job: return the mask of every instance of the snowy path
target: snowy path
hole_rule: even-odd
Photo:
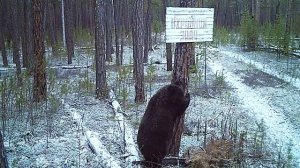
[[[223,71],[226,81],[230,83],[234,88],[237,88],[238,97],[242,102],[243,106],[251,112],[252,112],[258,121],[264,119],[265,124],[267,128],[268,135],[273,139],[278,142],[288,143],[291,141],[293,145],[292,150],[293,155],[297,160],[300,164],[300,138],[299,129],[297,130],[293,124],[288,121],[290,120],[285,120],[286,117],[283,113],[279,112],[273,107],[268,103],[268,99],[259,92],[255,90],[243,83],[241,78],[231,70],[218,60],[213,63],[209,63],[209,67],[212,69],[213,73],[219,72]],[[233,57],[238,58],[234,54],[223,51],[219,54],[226,54],[226,56],[230,55]],[[258,62],[256,65],[260,65]],[[268,72],[272,72],[271,70]]]
[[[293,77],[285,74],[283,74],[275,70],[271,65],[267,65],[262,63],[248,58],[239,53],[234,52],[232,51],[222,50],[221,49],[220,54],[227,55],[225,56],[235,58],[237,59],[241,61],[242,61],[247,64],[251,64],[255,66],[258,69],[264,72],[277,77],[284,80],[285,81],[290,83],[294,86],[298,88],[300,88],[300,78]]]

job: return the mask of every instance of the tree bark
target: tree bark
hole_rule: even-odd
[[[172,44],[170,43],[166,43],[166,53],[167,67],[167,71],[172,71],[173,67],[172,66]],[[166,16],[166,8],[170,5],[169,0],[163,0],[164,11],[164,15]],[[164,22],[166,22],[165,18],[164,16]]]
[[[106,29],[105,27],[106,33],[106,61],[112,62],[112,49],[113,51],[112,42],[112,27],[113,13],[113,9],[112,0],[106,0],[106,10],[105,17]]]
[[[5,0],[0,0],[0,47],[2,56],[3,66],[6,67],[8,66],[8,62],[6,50],[5,43],[4,32],[5,28],[4,30],[5,21],[4,17],[5,13],[4,14],[5,10],[4,10],[5,8],[4,3],[3,1]]]
[[[64,5],[65,20],[66,36],[66,42],[67,50],[68,60],[68,64],[72,64],[72,59],[74,56],[74,29],[72,9],[73,4],[73,0],[64,0],[65,4]]]
[[[121,19],[122,23],[121,30],[121,39],[120,58],[123,63],[123,61],[124,41],[126,37],[126,26],[128,21],[127,17],[128,19],[128,9],[123,7],[126,5],[128,5],[128,0],[122,0],[121,3],[121,8],[122,6],[121,11],[122,14]]]
[[[255,17],[256,20],[259,26],[260,23],[260,14],[261,16],[260,12],[261,14],[260,10],[261,4],[261,0],[256,0],[256,9],[254,10],[256,10],[255,14],[256,12]]]
[[[145,17],[144,16],[145,22],[145,29],[144,46],[144,55],[143,62],[146,63],[148,62],[148,56],[150,43],[151,35],[151,9],[152,11],[151,5],[152,1],[150,0],[147,1],[147,4],[146,8],[147,6]]]
[[[58,52],[57,37],[56,30],[55,32],[56,27],[55,14],[54,2],[50,0],[46,2],[49,3],[48,10],[48,14],[49,12],[47,23],[48,23],[47,25],[48,31],[48,35],[50,39],[50,42],[52,50],[52,54],[53,56],[57,56]]]
[[[23,60],[25,65],[24,65],[30,73],[33,73],[34,69],[35,61],[33,54],[34,55],[33,41],[30,41],[30,39],[33,39],[33,22],[32,5],[32,1],[30,0],[25,0],[25,8],[24,10],[28,11],[26,12],[25,21],[25,35],[24,39],[25,38],[27,42],[26,44],[26,48],[27,54],[28,54],[26,58],[22,58],[27,60]]]
[[[173,70],[172,61],[172,44],[170,43],[166,43],[166,51],[167,65],[167,71],[172,71]]]
[[[145,100],[144,85],[144,74],[143,53],[143,45],[144,41],[143,36],[144,38],[143,27],[143,0],[134,0],[133,11],[132,24],[133,22],[133,33],[132,31],[133,39],[133,47],[134,67],[135,87],[135,91],[136,93],[135,98],[135,102],[139,103],[140,102],[144,102]]]
[[[190,60],[192,48],[193,43],[178,43],[176,44],[175,53],[174,68],[173,72],[172,83],[179,82],[182,84],[182,87],[185,93],[188,93],[189,71]],[[173,132],[173,135],[169,150],[169,154],[173,156],[178,156],[180,146],[181,138],[183,130],[185,113],[175,121]],[[195,7],[195,0],[180,0],[180,7]]]
[[[66,0],[61,0],[61,13],[62,27],[63,44],[64,49],[66,46],[66,28],[65,19],[66,21],[65,16],[65,5],[64,1]]]
[[[95,50],[96,70],[96,97],[102,99],[106,98],[107,96],[106,72],[105,61],[105,43],[104,38],[105,40],[105,16],[104,18],[105,12],[105,5],[103,0],[95,0],[95,46],[96,52]]]
[[[4,143],[3,137],[1,131],[0,132],[0,167],[3,168],[8,168],[8,163],[6,157]]]
[[[21,31],[22,43],[22,49],[23,63],[23,67],[29,68],[28,67],[29,61],[28,56],[29,56],[27,44],[30,43],[28,39],[27,38],[27,28],[28,28],[27,24],[31,24],[27,22],[29,22],[29,20],[27,20],[27,13],[30,12],[31,12],[28,8],[26,0],[21,2],[22,4],[20,8],[21,15],[21,27],[23,31]]]
[[[291,19],[290,15],[291,9],[291,0],[287,0],[287,5],[288,5],[287,7],[286,16],[285,31],[284,46],[283,45],[284,50],[284,54],[288,54],[289,52],[290,41],[291,27]]]
[[[44,57],[45,48],[44,47],[44,38],[43,33],[44,35],[43,26],[43,0],[32,0],[33,6],[33,16],[34,22],[33,26],[34,42],[34,53],[36,62],[34,70],[34,81],[33,96],[35,101],[40,102],[45,100],[46,98],[47,92],[46,79],[46,75],[45,66],[46,68]]]
[[[115,36],[116,54],[116,64],[117,66],[122,65],[122,60],[120,52],[120,36],[122,39],[121,34],[122,23],[121,18],[121,1],[123,0],[114,0],[114,5],[113,3],[114,8],[114,12],[115,26]]]
[[[21,75],[21,70],[20,53],[20,38],[18,29],[20,25],[19,23],[18,16],[18,2],[16,1],[11,1],[12,5],[11,3],[12,19],[12,33],[13,51],[13,61],[16,65],[16,73],[18,81],[18,84],[21,84],[22,80]]]

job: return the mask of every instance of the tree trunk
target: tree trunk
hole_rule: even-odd
[[[287,0],[287,6],[288,4],[287,8],[288,8],[286,12],[286,16],[285,31],[284,44],[283,48],[284,50],[284,54],[288,54],[289,52],[290,37],[291,29],[291,19],[290,15],[291,9],[291,0]]]
[[[0,167],[3,168],[8,168],[8,163],[6,157],[4,143],[4,139],[3,139],[1,131],[0,132]]]
[[[122,39],[121,34],[121,29],[122,25],[121,16],[121,0],[114,0],[114,10],[115,26],[115,37],[116,53],[115,51],[116,55],[116,64],[117,66],[122,65],[122,61],[120,55],[121,57],[120,52],[120,36]]]
[[[128,1],[130,0],[122,0],[123,3],[122,7],[123,5],[123,20],[125,32],[126,35],[128,35],[131,29],[131,26],[132,22],[131,24],[132,12],[132,7],[131,7],[133,3],[132,0]]]
[[[95,0],[95,47],[96,73],[96,94],[97,98],[103,99],[107,97],[107,90],[106,77],[105,56],[105,40],[104,42],[105,36],[105,16],[104,18],[105,12],[105,5],[103,0]]]
[[[4,30],[5,20],[4,21],[5,9],[4,11],[5,7],[3,1],[4,0],[0,0],[0,46],[2,57],[3,62],[3,66],[6,67],[8,66],[8,62],[6,50],[5,43],[4,32],[5,34]]]
[[[57,36],[56,33],[55,29],[56,29],[55,12],[54,3],[56,3],[50,0],[46,2],[49,3],[48,9],[49,13],[48,18],[47,25],[49,32],[48,30],[48,35],[50,39],[50,43],[52,48],[52,54],[53,56],[57,56],[58,54]]]
[[[12,32],[13,50],[13,61],[16,65],[16,73],[18,81],[18,84],[21,84],[22,80],[21,82],[21,70],[20,53],[20,42],[19,29],[20,23],[19,25],[18,14],[18,5],[17,1],[11,1],[12,5],[11,3],[12,19]]]
[[[123,63],[123,59],[124,43],[124,39],[126,38],[125,35],[125,29],[126,17],[127,9],[125,8],[124,7],[127,1],[128,0],[120,0],[119,4],[120,6],[120,39],[121,37],[120,43],[121,47],[120,45],[120,62],[121,66]]]
[[[2,26],[0,24],[0,46],[2,58],[3,66],[6,67],[8,66],[8,62],[6,50],[4,38]],[[1,23],[1,19],[0,21]]]
[[[20,14],[21,26],[22,24],[21,29],[24,31],[21,31],[22,45],[22,49],[23,63],[23,67],[28,67],[28,63],[29,61],[28,56],[27,43],[29,43],[29,41],[26,37],[26,32],[28,21],[26,17],[28,12],[32,12],[29,10],[27,10],[26,1],[23,1],[21,2],[22,4],[20,8],[20,10],[21,16]]]
[[[147,5],[146,14],[144,18],[145,20],[145,29],[144,46],[144,55],[143,62],[146,63],[148,62],[148,56],[150,43],[151,35],[151,12],[152,8],[151,7],[151,2],[152,4],[151,0],[148,0],[147,3]]]
[[[255,13],[255,18],[259,26],[260,22],[260,9],[261,3],[260,5],[261,1],[262,0],[256,0],[256,13],[255,11],[256,15]]]
[[[167,71],[172,71],[173,68],[172,67],[172,44],[170,43],[166,43],[166,51],[167,67]],[[169,0],[163,0],[164,11],[164,15],[166,16],[166,8],[170,5]],[[164,22],[166,22],[165,18],[164,16]]]
[[[174,68],[173,72],[172,83],[178,82],[178,81],[183,84],[183,88],[186,94],[188,92],[189,72],[189,67],[192,48],[193,43],[178,43],[176,44],[175,55]],[[184,122],[184,118],[185,114],[182,115],[182,116],[178,118],[175,122],[173,131],[173,135],[169,150],[169,154],[173,156],[178,156],[179,152],[180,145],[182,133],[183,131]],[[180,7],[195,7],[195,0],[180,0]]]
[[[190,60],[190,64],[191,66],[195,66],[196,62],[195,57],[195,43],[193,43],[192,46],[191,56]]]
[[[255,17],[253,16],[255,16],[255,1],[257,0],[251,0],[251,12],[250,10],[251,16]]]
[[[124,46],[124,39],[126,38],[125,35],[125,27],[124,18],[122,18],[121,34],[121,43],[120,54],[121,66],[123,64],[123,60]]]
[[[73,16],[72,12],[73,0],[64,0],[65,4],[64,5],[65,21],[66,35],[66,42],[67,50],[68,60],[68,64],[72,64],[72,59],[74,56],[74,31],[73,26],[74,28],[73,21]]]
[[[167,71],[172,71],[173,70],[172,61],[172,44],[170,43],[166,43],[166,51],[167,65]]]
[[[135,88],[136,95],[135,96],[135,102],[144,102],[145,100],[144,85],[144,74],[143,53],[143,45],[144,41],[143,36],[144,38],[143,27],[143,0],[134,0],[133,11],[132,24],[133,22],[133,33],[132,31],[133,39],[133,47],[134,67]]]
[[[65,20],[65,5],[64,1],[66,0],[61,0],[61,11],[62,15],[61,13],[62,18],[61,16],[62,24],[62,28],[63,42],[63,46],[65,49],[66,45],[66,29],[65,25],[66,27]]]
[[[105,27],[106,33],[106,61],[112,62],[112,49],[113,51],[112,42],[112,27],[113,13],[113,9],[112,0],[106,0],[106,10],[105,17],[106,29]]]
[[[43,101],[46,99],[47,92],[46,81],[46,75],[45,66],[46,68],[44,57],[45,47],[44,49],[43,24],[43,0],[32,0],[33,6],[33,16],[34,22],[33,26],[34,42],[34,53],[36,62],[34,70],[34,83],[33,94],[34,100],[38,102]]]
[[[25,0],[25,9],[23,9],[27,11],[26,13],[25,20],[26,24],[25,22],[25,41],[27,41],[26,45],[26,49],[27,53],[28,54],[26,58],[22,58],[27,60],[23,60],[26,65],[24,66],[27,68],[28,72],[33,73],[34,69],[35,61],[33,54],[34,56],[33,41],[29,39],[33,39],[33,22],[32,5],[32,1],[30,0]]]

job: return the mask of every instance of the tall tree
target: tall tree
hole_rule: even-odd
[[[48,30],[48,37],[49,37],[52,50],[52,54],[53,56],[57,56],[58,52],[57,37],[56,30],[56,23],[57,25],[55,18],[55,3],[57,3],[57,2],[49,0],[45,2],[48,3],[48,7],[47,11],[48,13],[47,22],[47,26],[46,26]]]
[[[121,1],[123,0],[114,0],[113,5],[114,3],[114,11],[115,27],[115,36],[116,54],[116,64],[117,66],[122,65],[122,59],[120,51],[120,36],[122,39],[121,34],[122,29],[121,8]]]
[[[258,24],[260,24],[261,10],[260,12],[261,6],[261,0],[256,0],[256,5],[255,12],[256,10],[255,18]]]
[[[65,3],[64,1],[66,0],[61,0],[61,14],[62,28],[63,43],[63,46],[65,49],[66,45],[66,28],[65,19],[66,21],[65,16]]]
[[[126,22],[127,24],[126,20],[128,17],[128,9],[126,8],[121,8],[121,14],[122,12],[121,21],[121,42],[120,53],[120,57],[121,61],[123,61],[123,57],[124,45],[124,40],[126,37],[125,38],[126,30],[126,24],[127,26]],[[126,4],[128,4],[128,0],[121,0],[121,5],[120,5],[121,7],[125,5]]]
[[[134,0],[132,21],[133,25],[132,33],[133,37],[133,47],[134,67],[135,88],[135,94],[136,92],[135,98],[135,102],[143,102],[145,101],[144,80],[144,74],[143,53],[144,36],[143,29],[143,0]]]
[[[106,33],[106,61],[112,62],[112,48],[113,50],[112,43],[112,27],[113,13],[113,9],[112,0],[106,0],[106,14],[105,18],[106,28],[105,27]]]
[[[16,65],[16,73],[19,85],[21,82],[21,70],[20,53],[20,41],[19,28],[20,24],[19,23],[18,10],[15,9],[18,9],[18,1],[11,1],[11,9],[12,27],[12,33],[13,51],[13,61]]]
[[[73,18],[74,20],[73,11],[73,0],[64,0],[65,4],[64,5],[65,21],[66,35],[66,42],[68,58],[68,64],[72,64],[72,59],[74,56],[74,29]]]
[[[172,66],[172,44],[170,43],[166,43],[166,51],[167,67],[167,71],[172,71],[173,67]],[[166,22],[166,9],[170,4],[169,0],[163,0],[164,14],[164,22]]]
[[[0,167],[3,168],[8,168],[8,164],[7,160],[6,155],[4,144],[4,139],[0,130]]]
[[[5,0],[0,0],[0,46],[2,57],[3,65],[4,67],[8,66],[8,62],[6,50],[5,43],[4,30],[6,29],[4,28],[5,22],[4,16],[5,14],[5,9],[4,11],[5,7]]]
[[[143,62],[146,63],[148,62],[148,58],[149,48],[151,44],[151,19],[152,11],[151,13],[152,7],[151,9],[152,0],[148,0],[147,2],[146,9],[146,13],[144,18],[145,20],[144,24],[146,31],[145,29],[144,46],[144,55]]]
[[[36,63],[35,62],[34,75],[34,83],[33,94],[34,100],[38,102],[43,101],[46,99],[47,92],[46,79],[46,68],[44,56],[45,49],[44,44],[44,38],[43,33],[44,35],[43,26],[43,6],[44,8],[43,0],[32,0],[33,6],[33,20],[34,18],[33,30],[34,40],[33,38],[34,44],[34,52]]]
[[[27,68],[30,73],[32,73],[34,68],[35,63],[35,59],[33,59],[34,51],[33,45],[34,45],[32,40],[29,39],[33,39],[33,22],[32,5],[32,1],[30,0],[24,0],[24,30],[23,30],[25,35],[23,35],[25,45],[25,49],[27,56],[23,55],[23,66]]]
[[[193,43],[177,43],[176,46],[175,50],[174,71],[173,69],[172,83],[178,82],[182,84],[181,88],[182,87],[186,93],[188,92],[189,72],[190,59],[192,50]],[[182,133],[183,131],[184,122],[184,118],[185,114],[184,114],[176,120],[174,125],[172,141],[169,150],[169,154],[173,155],[174,156],[178,156],[179,152],[180,145]],[[195,7],[195,0],[180,0],[180,7]]]
[[[95,45],[96,53],[95,51],[96,69],[96,94],[97,98],[105,98],[107,94],[106,74],[105,59],[105,40],[104,42],[105,36],[105,16],[104,18],[105,12],[104,0],[95,0],[95,16],[94,14],[95,22]]]
[[[290,42],[291,24],[291,16],[290,18],[291,13],[290,15],[291,9],[291,0],[287,0],[287,5],[286,18],[285,29],[284,40],[284,44],[283,49],[284,47],[284,53],[287,54],[288,54],[289,50]]]
[[[32,12],[29,7],[30,3],[28,6],[28,0],[26,0],[21,2],[20,13],[21,11],[20,20],[22,21],[21,24],[22,25],[21,28],[23,31],[21,31],[22,45],[22,49],[23,63],[23,67],[29,68],[29,53],[28,49],[29,49],[27,45],[28,45],[32,42],[26,37],[28,37],[27,34],[29,30],[28,31],[29,25],[31,22],[30,17],[27,15]]]

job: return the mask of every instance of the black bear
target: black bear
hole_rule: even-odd
[[[184,92],[180,86],[175,84],[170,84],[163,87],[154,95],[153,95],[148,104],[145,112],[140,124],[137,137],[138,146],[146,161],[147,162],[146,167],[161,167],[162,162],[163,158],[167,155],[173,130],[175,120],[183,114],[188,106],[190,101],[190,96],[188,92],[184,97]]]

